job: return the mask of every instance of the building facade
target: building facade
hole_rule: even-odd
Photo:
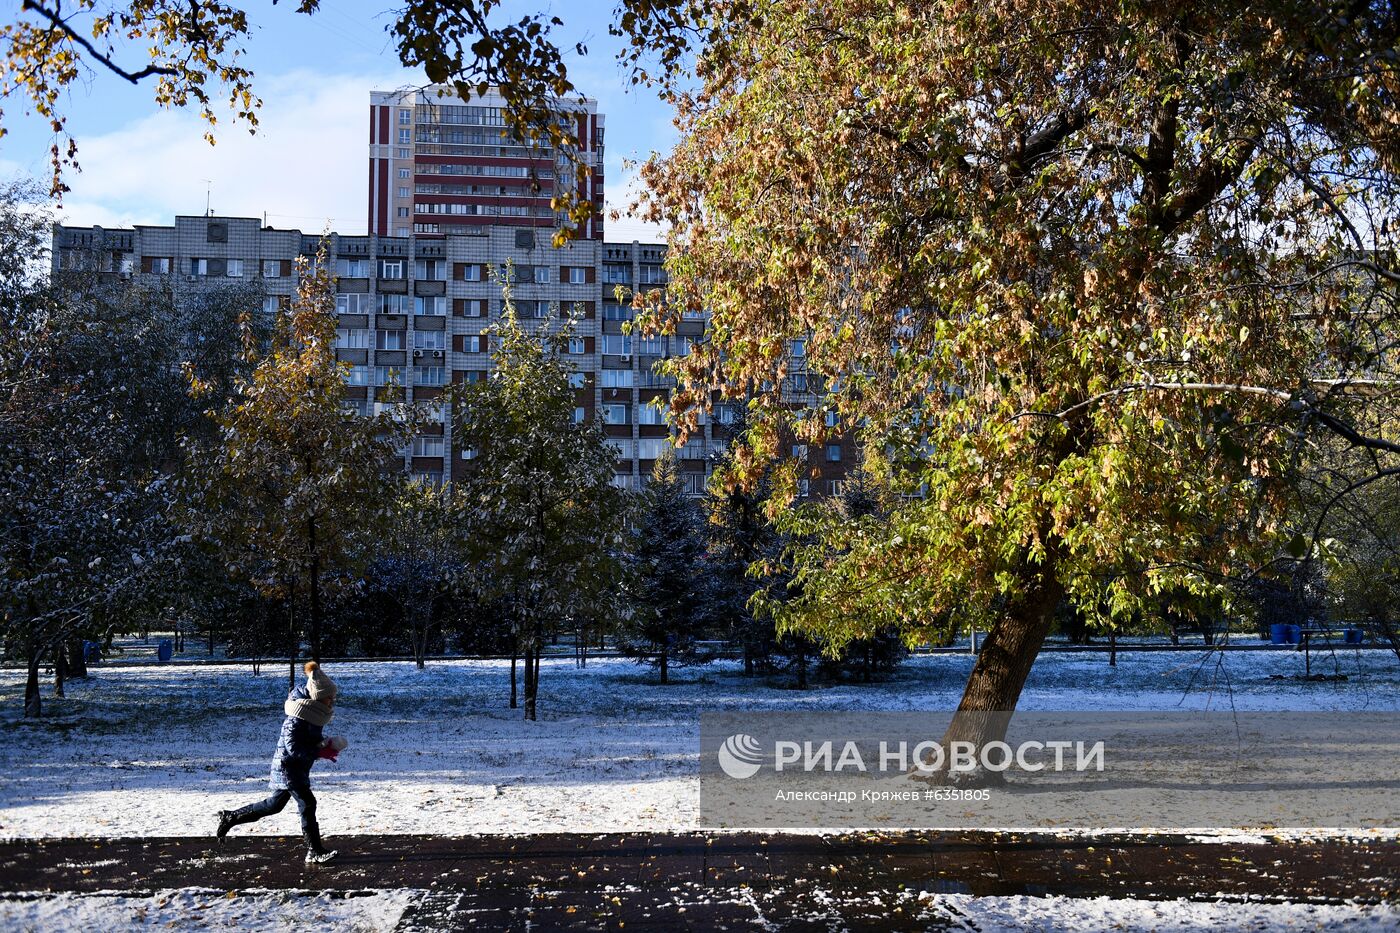
[[[487,330],[503,313],[501,286],[491,272],[510,266],[515,277],[512,292],[518,317],[559,330],[571,316],[577,319],[566,357],[573,371],[576,420],[601,419],[609,444],[617,450],[616,484],[638,489],[672,435],[663,410],[673,381],[653,371],[658,360],[685,352],[706,326],[702,315],[682,321],[675,336],[645,338],[622,333],[633,309],[616,299],[616,287],[643,288],[665,285],[664,247],[650,244],[609,244],[584,239],[554,249],[548,229],[482,224],[468,234],[399,237],[327,235],[327,247],[336,275],[339,359],[348,365],[347,389],[352,409],[370,414],[390,383],[403,387],[410,401],[431,404],[449,383],[485,379],[491,367]],[[93,269],[117,279],[133,278],[152,286],[186,291],[229,281],[253,281],[264,289],[264,310],[274,311],[296,292],[296,259],[316,255],[322,237],[297,230],[272,229],[254,218],[182,216],[171,226],[138,226],[130,230],[57,226],[54,231],[54,270]],[[460,476],[472,451],[453,442],[450,425],[441,420],[413,439],[405,465],[418,476],[437,482]],[[688,488],[698,496],[723,445],[724,430],[709,422],[678,451]],[[718,421],[728,420],[728,409],[720,408]]]
[[[575,153],[558,152],[547,143],[532,144],[508,134],[502,97],[494,91],[463,101],[450,86],[371,93],[369,123],[368,231],[371,235],[404,237],[467,234],[491,225],[555,228],[564,220],[550,202],[572,189],[579,199],[594,204],[593,216],[580,233],[582,239],[603,240],[604,118],[595,101],[557,102],[560,121],[565,121],[579,145]],[[575,170],[580,164],[588,169],[587,178],[579,180]]]

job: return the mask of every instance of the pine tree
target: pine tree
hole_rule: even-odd
[[[473,588],[484,601],[508,607],[516,647],[524,662],[524,719],[536,720],[540,654],[548,629],[585,610],[579,604],[580,595],[599,592],[596,580],[611,573],[620,534],[621,490],[611,485],[616,458],[598,423],[575,423],[570,371],[563,359],[570,328],[551,333],[548,322],[532,333],[519,324],[507,285],[504,318],[493,330],[493,377],[465,387],[454,402],[453,431],[459,443],[472,454],[470,469],[459,481],[470,539],[475,543]]]
[[[629,569],[630,615],[620,634],[622,649],[631,657],[656,665],[662,685],[667,683],[671,665],[694,663],[704,657],[698,649],[710,597],[702,514],[698,505],[688,496],[674,449],[668,449],[655,461],[651,482],[638,497],[635,522],[630,535],[628,558]]]

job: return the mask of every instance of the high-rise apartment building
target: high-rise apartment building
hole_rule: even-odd
[[[579,144],[577,153],[558,152],[546,141],[532,143],[515,137],[506,126],[503,99],[495,91],[463,101],[450,86],[433,86],[423,89],[371,93],[369,131],[368,230],[371,235],[390,236],[467,234],[489,225],[556,228],[563,220],[550,201],[572,190],[579,199],[594,204],[594,215],[580,232],[583,239],[603,240],[603,151],[604,121],[595,101],[557,102],[559,119],[567,122]],[[575,169],[580,164],[589,168],[588,178],[579,181]]]

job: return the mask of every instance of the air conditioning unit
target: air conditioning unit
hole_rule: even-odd
[[[420,349],[416,349],[412,352],[415,359],[421,358],[423,355],[423,351]]]
[[[619,359],[623,362],[631,362],[632,357],[631,354],[622,354]]]
[[[200,277],[194,274],[188,274],[186,277],[186,281],[192,283],[197,282]]]
[[[442,359],[444,355],[443,350],[435,350],[431,352],[434,359]]]

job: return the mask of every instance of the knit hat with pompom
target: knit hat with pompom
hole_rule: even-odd
[[[310,661],[305,664],[304,668],[307,674],[307,693],[311,699],[323,703],[335,699],[338,689],[333,680],[322,670],[317,662]]]

